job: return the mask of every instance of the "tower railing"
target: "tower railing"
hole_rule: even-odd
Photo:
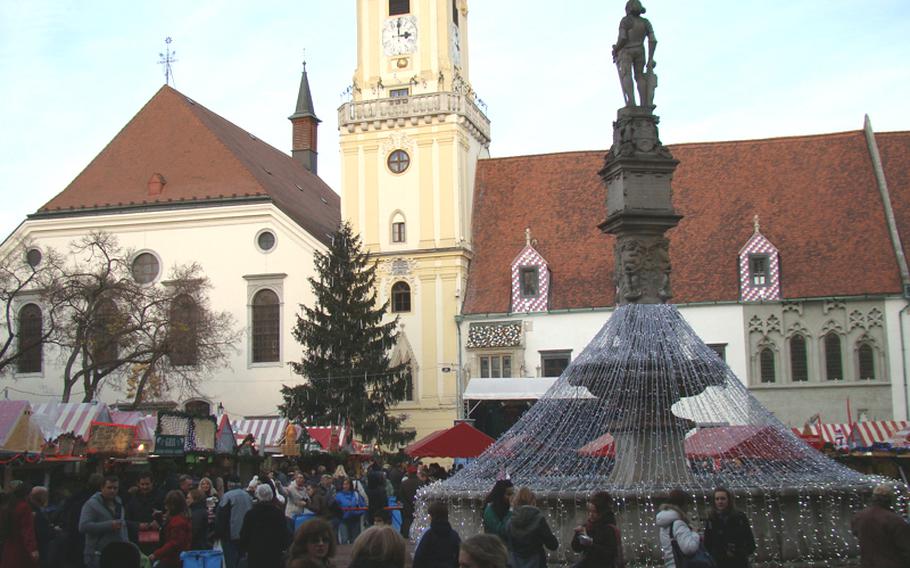
[[[490,121],[474,102],[467,95],[451,92],[434,93],[413,95],[409,96],[347,102],[338,109],[338,119],[339,129],[347,129],[350,133],[359,128],[363,130],[378,129],[384,126],[403,126],[402,121],[411,121],[415,124],[427,119],[443,120],[448,115],[457,115],[464,118],[487,144],[490,139]]]

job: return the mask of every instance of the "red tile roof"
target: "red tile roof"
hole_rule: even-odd
[[[670,232],[674,303],[738,301],[737,253],[753,232],[752,217],[759,214],[762,232],[781,251],[782,297],[795,298],[901,293],[901,281],[863,131],[774,139],[675,145],[670,150],[680,162],[672,183],[674,208],[686,217]],[[510,295],[509,264],[524,245],[524,228],[530,227],[539,252],[549,261],[552,275],[550,310],[613,306],[613,237],[601,233],[596,226],[606,217],[606,191],[596,172],[603,166],[605,150],[481,160],[476,177],[473,235],[475,255],[471,266],[463,311],[467,314],[508,312]],[[905,249],[910,246],[910,131],[876,135]]]
[[[340,218],[340,198],[329,186],[290,157],[168,86],[163,86],[86,168],[60,193],[43,206],[33,217],[161,206],[233,204],[252,199],[270,200],[316,238],[325,241],[337,228]],[[155,174],[160,174],[166,182],[160,194],[150,190],[149,182]]]

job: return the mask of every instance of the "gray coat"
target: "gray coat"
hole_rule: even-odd
[[[111,511],[105,504],[101,493],[98,492],[88,499],[82,508],[79,523],[79,530],[85,537],[84,557],[87,567],[97,567],[101,551],[112,542],[128,542],[127,524],[123,505],[119,497],[115,499],[115,512]],[[113,520],[121,520],[121,526],[119,530],[113,530]]]

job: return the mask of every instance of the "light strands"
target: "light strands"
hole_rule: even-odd
[[[655,520],[656,509],[671,490],[679,487],[693,498],[692,517],[698,526],[709,512],[715,487],[729,488],[751,521],[759,548],[754,559],[758,565],[779,565],[795,560],[826,563],[858,555],[856,540],[850,533],[850,519],[882,479],[861,474],[837,463],[808,446],[758,402],[718,355],[703,343],[673,305],[630,304],[618,307],[603,328],[542,398],[485,453],[447,481],[424,488],[419,495],[412,539],[428,527],[427,500],[447,499],[453,524],[464,537],[481,531],[482,500],[497,479],[508,476],[516,486],[528,486],[536,493],[551,526],[558,529],[561,547],[552,560],[569,561],[575,556],[567,551],[574,527],[583,522],[586,497],[599,490],[613,495],[627,560],[636,567],[661,564]]]

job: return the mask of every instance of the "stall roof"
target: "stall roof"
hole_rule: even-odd
[[[860,448],[869,448],[876,444],[885,444],[889,443],[893,436],[908,426],[908,421],[900,421],[890,420],[888,421],[868,421],[854,422],[852,430],[850,434],[851,445]]]
[[[47,440],[55,440],[61,435],[71,433],[87,441],[92,422],[111,422],[111,416],[107,405],[103,403],[67,403],[48,402],[36,404],[33,408],[33,420],[41,428],[43,437]]]
[[[311,439],[315,441],[326,451],[338,451],[344,446],[350,433],[346,427],[342,426],[320,427],[306,427],[306,432]]]
[[[147,441],[152,441],[155,437],[155,430],[157,426],[157,418],[153,415],[148,415],[140,411],[128,411],[112,410],[111,413],[111,423],[133,426],[137,427],[136,439]]]
[[[474,378],[468,384],[464,394],[465,400],[536,400],[542,397],[558,380],[554,377],[546,377],[544,378]],[[578,387],[563,385],[560,392],[556,394],[556,398],[594,398],[584,387]]]
[[[786,460],[796,458],[804,451],[786,431],[782,431],[770,426],[750,425],[733,425],[724,427],[702,428],[685,439],[685,452],[689,458],[739,458],[777,460]]]
[[[489,436],[465,422],[460,422],[451,428],[434,432],[422,439],[414,442],[405,448],[405,453],[412,457],[468,458],[477,457],[496,441]]]
[[[240,440],[246,438],[249,434],[253,436],[259,448],[275,447],[284,436],[288,423],[288,419],[280,417],[273,417],[269,418],[238,419],[231,422],[231,426],[233,430],[235,437]]]
[[[27,401],[7,400],[0,400],[0,451],[15,452],[40,452],[42,444],[41,431],[31,422],[31,407]]]

